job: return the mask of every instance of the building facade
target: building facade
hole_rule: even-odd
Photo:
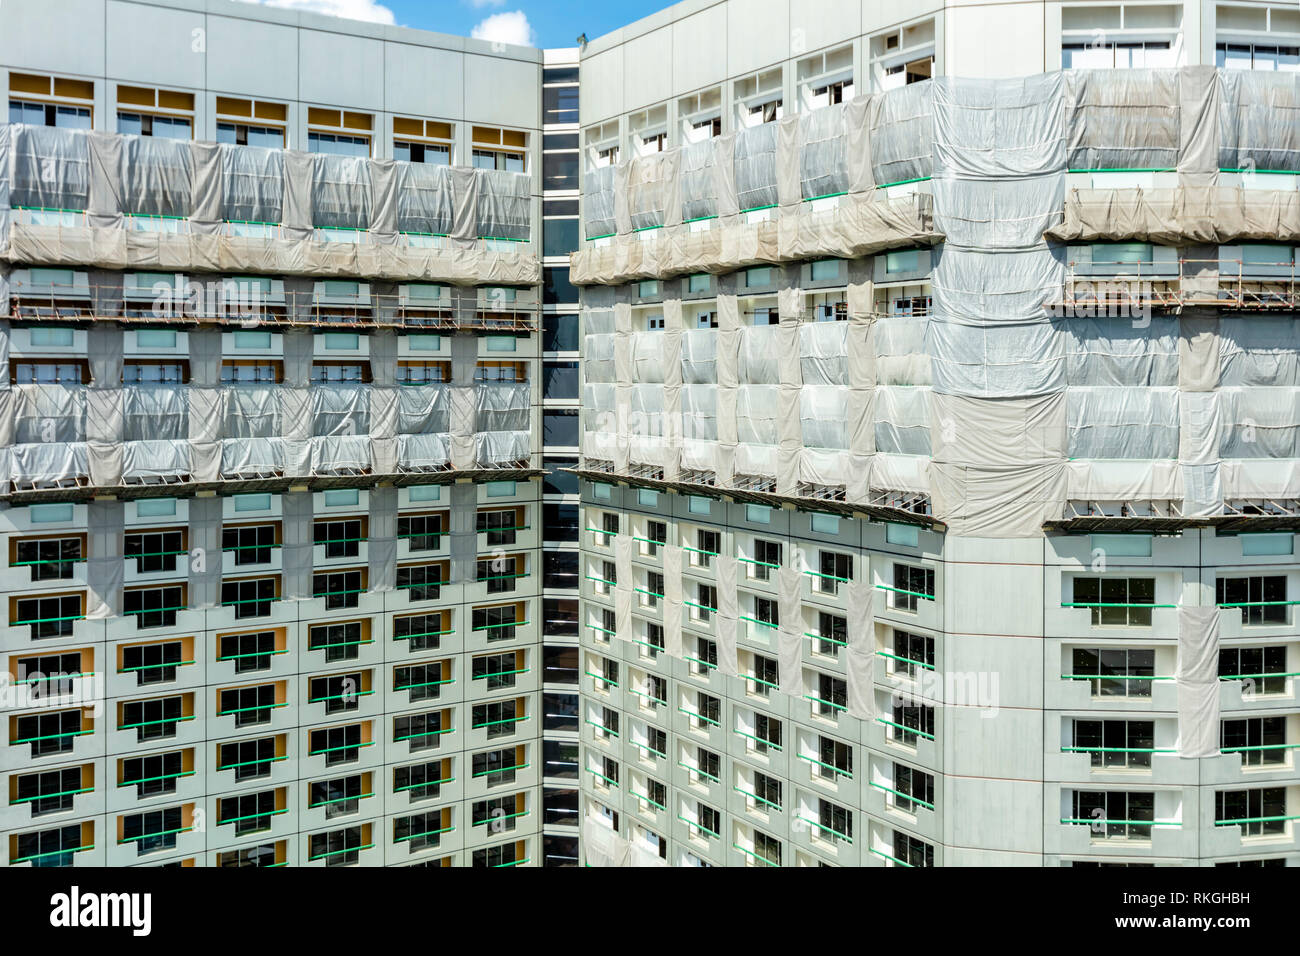
[[[583,858],[593,865],[905,866],[1298,865],[1296,523],[1294,337],[1300,17],[1291,4],[801,4],[773,2],[682,3],[590,43],[582,54],[583,244],[571,267],[583,296]]]
[[[541,52],[246,5],[71,2],[57,16],[34,2],[0,11],[0,73],[10,95],[0,165],[4,257],[4,487],[3,780],[0,849],[5,865],[346,865],[541,866],[542,629],[542,579],[542,299],[542,97]]]
[[[7,866],[552,865],[1297,865],[1300,632],[1297,622],[1296,246],[1300,241],[1300,13],[1279,2],[868,4],[852,0],[688,0],[572,50],[534,50],[233,3],[62,1],[71,30],[51,31],[48,4],[9,0],[0,7],[0,77],[10,96],[0,137],[0,522],[6,614],[0,634],[0,857]]]

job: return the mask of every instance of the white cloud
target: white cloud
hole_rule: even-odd
[[[348,19],[391,25],[396,23],[393,12],[387,7],[372,0],[253,0],[267,6],[303,12],[323,14]]]
[[[535,36],[525,13],[521,9],[517,11],[494,14],[486,18],[474,27],[471,32],[472,38],[498,43],[526,46],[535,46]]]

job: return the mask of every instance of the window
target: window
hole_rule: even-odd
[[[1225,753],[1240,753],[1243,759],[1243,766],[1285,765],[1287,749],[1285,725],[1287,718],[1280,716],[1241,719],[1221,720],[1221,750]]]
[[[137,573],[141,574],[176,571],[176,556],[185,554],[184,532],[177,530],[126,534],[124,538],[124,556],[126,560],[135,559]]]
[[[504,783],[514,783],[516,771],[523,768],[518,760],[516,747],[473,754],[471,761],[473,778],[486,777],[485,785],[490,787]]]
[[[94,82],[41,75],[10,72],[10,111],[9,122],[40,126],[82,129],[91,129],[94,94]],[[81,100],[86,105],[69,105],[28,101],[27,97],[48,98],[52,97],[62,100]]]
[[[661,573],[653,571],[646,571],[646,588],[637,589],[642,593],[642,605],[649,608],[657,607],[659,601],[664,595],[664,577]]]
[[[696,534],[697,542],[697,547],[692,553],[692,564],[701,568],[709,568],[713,557],[717,556],[721,549],[721,536],[719,532],[709,530],[699,529]]]
[[[543,413],[543,443],[547,446],[577,447],[579,443],[578,438],[578,411],[571,409],[545,409]]]
[[[1089,754],[1090,766],[1098,768],[1151,769],[1154,750],[1154,723],[1150,721],[1102,720],[1077,720],[1073,721],[1073,744],[1069,752]]]
[[[486,127],[474,126],[472,130],[472,164],[474,168],[513,172],[525,172],[525,152],[526,140],[524,132]]]
[[[439,846],[442,833],[446,832],[452,828],[444,825],[444,815],[449,815],[449,810],[443,809],[402,817],[394,818],[394,843],[407,842],[408,852],[413,853]]]
[[[934,638],[930,636],[914,634],[894,628],[893,674],[901,674],[913,679],[918,676],[918,667],[934,671]]]
[[[30,756],[36,757],[59,753],[71,753],[74,748],[75,738],[83,734],[81,708],[63,711],[23,715],[16,718],[17,735],[10,739],[10,744],[17,745],[25,743],[30,744]]]
[[[485,631],[488,642],[513,639],[516,635],[516,625],[522,623],[517,618],[517,609],[515,605],[498,606],[472,609],[472,626],[474,631]]]
[[[282,103],[248,100],[218,96],[216,101],[217,125],[217,142],[233,145],[251,146],[272,149],[284,149],[286,145],[285,124],[287,120],[287,106]]]
[[[548,502],[543,505],[544,529],[543,540],[549,542],[577,542],[580,536],[579,509],[578,504],[557,504]]]
[[[326,662],[358,659],[360,645],[367,643],[364,624],[359,620],[310,626],[308,649],[312,651],[324,650]]]
[[[364,538],[361,519],[344,519],[346,520],[318,521],[314,524],[314,545],[324,546],[324,557],[329,558],[356,557],[359,553],[359,544]]]
[[[411,703],[439,697],[441,687],[445,682],[442,677],[443,671],[441,662],[394,667],[394,691],[399,693],[406,690],[408,698]]]
[[[1276,71],[1281,70],[1294,72],[1300,69],[1300,46],[1292,45],[1257,44],[1244,42],[1240,43],[1216,43],[1216,66],[1221,69],[1235,69]]]
[[[847,618],[825,612],[818,612],[818,639],[814,645],[814,649],[817,653],[837,658],[841,648],[847,646]]]
[[[438,550],[441,546],[441,538],[443,531],[443,516],[439,514],[429,514],[425,515],[398,516],[398,538],[407,541],[408,550],[412,552]]]
[[[122,843],[135,843],[137,855],[144,855],[161,850],[175,849],[178,834],[192,828],[182,826],[182,807],[178,806],[149,812],[121,816]]]
[[[900,831],[893,830],[893,847],[895,859],[911,867],[934,867],[934,847],[931,845]]]
[[[117,88],[117,130],[118,134],[164,137],[170,139],[189,140],[192,134],[194,93],[143,88],[119,84]]]
[[[438,798],[441,793],[441,784],[445,782],[441,760],[424,763],[395,767],[394,772],[394,793],[408,793],[408,799],[413,802],[421,800]]]
[[[309,861],[323,860],[325,866],[347,866],[354,865],[358,862],[360,850],[370,848],[363,838],[363,830],[368,829],[361,826],[354,826],[340,830],[311,835]]]
[[[53,361],[16,361],[11,366],[12,381],[17,384],[52,384],[75,385],[85,384],[89,378],[88,365],[80,361],[57,362]]]
[[[1073,648],[1070,679],[1085,679],[1089,681],[1092,697],[1150,697],[1152,692],[1155,653],[1153,649],[1119,648],[1098,647],[1094,648]]]
[[[223,690],[219,693],[220,703],[218,716],[234,715],[235,719],[235,726],[240,727],[268,723],[271,719],[271,710],[277,706],[276,684],[263,684]]]
[[[1286,577],[1282,575],[1232,578],[1219,578],[1216,582],[1216,603],[1221,607],[1240,607],[1242,623],[1246,625],[1285,625],[1289,618],[1287,599]]]
[[[905,704],[900,702],[893,705],[893,724],[889,728],[890,740],[914,747],[918,736],[930,740],[934,740],[934,709],[927,705]]]
[[[721,717],[721,702],[719,698],[701,691],[696,691],[696,704],[697,712],[691,715],[694,729],[702,729],[704,725],[715,727],[720,725]]]
[[[218,744],[218,771],[233,769],[235,780],[240,781],[269,776],[272,771],[271,763],[286,758],[277,753],[277,740],[275,736]]]
[[[919,600],[925,599],[934,600],[934,568],[917,567],[895,563],[894,568],[894,586],[891,592],[891,607],[897,610],[916,612]]]
[[[514,821],[528,811],[516,812],[517,803],[523,803],[515,796],[509,796],[477,801],[472,804],[471,826],[481,826],[489,823],[492,833],[514,830],[516,825]]]
[[[446,166],[451,164],[453,129],[449,123],[400,117],[393,117],[393,158],[397,161]]]
[[[308,152],[368,158],[370,154],[370,134],[373,128],[373,116],[364,113],[308,107]]]
[[[1220,678],[1241,679],[1244,683],[1242,694],[1285,694],[1287,682],[1286,671],[1286,648],[1279,646],[1223,648],[1219,652],[1219,674]]]
[[[549,683],[575,685],[579,684],[578,649],[574,647],[552,646],[545,646],[543,650],[544,670],[544,682]]]
[[[50,813],[73,810],[75,796],[82,791],[82,767],[71,767],[62,769],[16,776],[10,805],[27,803],[33,818]]]
[[[11,566],[28,566],[31,582],[50,580],[72,579],[74,573],[74,565],[84,558],[83,538],[73,537],[18,540],[14,542]]]
[[[83,824],[77,823],[53,829],[16,834],[17,853],[10,861],[11,865],[29,861],[33,867],[72,867],[74,851],[90,848],[82,843]]]
[[[851,745],[823,736],[818,736],[818,760],[813,766],[814,773],[833,782],[838,776],[853,777],[853,750]]]
[[[518,572],[520,557],[509,556],[477,561],[476,582],[485,583],[487,594],[516,591],[516,579],[525,576]]]
[[[895,808],[909,812],[916,812],[917,807],[934,810],[934,777],[929,773],[895,762],[893,766],[895,792],[893,795]]]
[[[271,656],[276,652],[275,641],[275,632],[267,632],[221,635],[220,640],[220,654],[219,661],[233,661],[235,674],[262,670],[268,670],[271,666]]]
[[[1125,839],[1146,840],[1150,838],[1151,826],[1146,821],[1154,821],[1154,795],[1150,793],[1130,793],[1115,791],[1075,791],[1073,795],[1073,824],[1089,826],[1095,839]]]
[[[340,778],[312,782],[309,809],[324,807],[325,818],[330,819],[357,813],[360,799],[370,796],[366,791],[365,779],[363,775],[358,774]]]
[[[519,707],[516,699],[474,705],[472,709],[472,728],[477,729],[484,729],[486,735],[489,739],[513,734],[516,729],[516,724],[521,718],[518,714]]]
[[[75,621],[83,617],[82,605],[83,599],[81,594],[38,597],[20,598],[14,601],[14,616],[10,622],[11,626],[28,626],[31,639],[36,640],[47,638],[73,636]]]
[[[233,606],[235,619],[269,616],[271,612],[271,603],[277,599],[277,590],[278,578],[256,578],[222,582],[222,606]]]
[[[577,85],[565,86],[556,86],[544,85],[543,90],[543,125],[578,123],[578,105],[579,89]]]
[[[570,278],[570,270],[568,266],[562,267],[543,267],[543,304],[549,305],[556,304],[573,304],[579,301],[578,291],[572,284]]]
[[[451,630],[444,624],[443,612],[430,614],[401,617],[394,617],[394,640],[407,640],[407,649],[411,653],[428,650],[435,650],[439,648],[441,635]]]
[[[180,696],[138,701],[129,701],[121,704],[123,721],[118,730],[135,729],[137,732],[137,742],[143,742],[147,740],[173,737],[176,733],[176,724],[182,720],[190,719],[183,714],[185,700]]]
[[[515,686],[515,676],[522,671],[517,665],[517,652],[474,657],[472,661],[472,680],[486,679],[488,691]]]
[[[137,630],[153,627],[176,626],[177,611],[184,609],[184,589],[180,586],[132,589],[123,592],[123,615],[135,615]]]
[[[358,758],[359,749],[362,744],[362,728],[360,724],[352,724],[343,726],[311,731],[309,741],[309,756],[323,755],[327,766],[354,761]]]
[[[329,610],[358,606],[360,593],[364,590],[361,571],[341,571],[328,573],[317,573],[313,575],[313,597],[325,599],[325,608]],[[403,568],[399,568],[397,573],[398,577],[398,586],[401,587]]]
[[[853,573],[853,559],[851,555],[822,550],[819,554],[820,571],[817,577],[818,588],[819,592],[835,595],[839,593],[840,585],[851,580]]]
[[[129,386],[169,384],[173,385],[186,384],[189,380],[188,362],[168,362],[135,360],[127,359],[122,368],[122,383]],[[129,433],[131,424],[128,419],[128,441],[133,439]],[[148,435],[140,435],[141,438],[153,437]]]
[[[407,742],[411,752],[426,749],[435,749],[439,747],[443,733],[451,730],[450,727],[443,728],[443,711],[432,711],[426,713],[394,717],[394,743]]]
[[[697,591],[698,601],[693,607],[693,617],[702,622],[710,621],[710,614],[717,612],[717,590],[713,585],[697,584]]]
[[[755,596],[754,600],[755,616],[757,622],[772,628],[779,626],[779,606],[777,600]]]
[[[1110,69],[1164,68],[1176,66],[1178,58],[1169,40],[1138,40],[1119,42],[1096,41],[1091,43],[1062,43],[1062,69]]]
[[[1151,578],[1116,578],[1076,577],[1073,583],[1073,606],[1091,608],[1091,626],[1114,626],[1151,627],[1155,590],[1155,581]]]
[[[122,673],[135,673],[137,685],[144,685],[172,681],[176,679],[176,668],[182,661],[182,644],[178,641],[156,644],[128,646],[122,649]]]
[[[710,671],[717,668],[717,643],[713,640],[701,637],[696,637],[696,657],[691,660],[692,666],[692,673],[698,676],[705,675]]]
[[[643,652],[653,659],[657,657],[658,653],[665,649],[664,629],[662,625],[652,622],[645,622],[645,644]]]
[[[845,808],[823,799],[818,799],[818,817],[816,834],[828,839],[832,842],[841,841],[852,844],[853,822],[852,812]]]
[[[782,560],[782,543],[762,539],[754,538],[754,558],[749,564],[750,576],[757,580],[771,580],[771,570],[780,567]]]
[[[346,674],[312,678],[309,687],[309,703],[325,703],[325,714],[347,711],[354,711],[360,708],[359,697],[370,692],[363,689],[363,674],[359,672]]]
[[[781,721],[769,715],[761,713],[755,713],[755,740],[751,741],[754,751],[761,754],[767,754],[770,749],[778,751],[782,750],[782,725]]]
[[[82,676],[81,651],[70,653],[18,658],[17,682],[28,687],[32,699],[49,697],[72,693],[74,677]]]
[[[270,830],[272,823],[271,817],[276,813],[277,793],[273,790],[222,798],[218,802],[217,826],[234,824],[234,832],[236,836]]]
[[[476,520],[476,532],[487,534],[486,545],[491,547],[516,544],[516,533],[520,528],[521,523],[516,509],[512,509],[478,512]]]
[[[522,843],[514,842],[473,851],[473,866],[477,868],[500,867],[513,865],[527,861],[522,858]]]
[[[276,525],[254,525],[248,526],[227,527],[223,529],[223,551],[234,551],[234,562],[236,566],[255,564],[264,564],[270,562],[272,549],[276,546]]]
[[[762,697],[770,697],[772,690],[779,688],[778,660],[756,653],[751,655],[753,660],[752,669],[754,673],[747,675],[746,686],[747,693]]]

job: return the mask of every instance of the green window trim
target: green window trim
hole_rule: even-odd
[[[853,844],[853,837],[835,830],[807,817],[801,816],[797,818],[805,823],[815,827],[851,845]]]
[[[179,717],[148,721],[132,724],[119,725],[117,728],[119,731],[163,724],[176,723],[190,721],[196,719],[196,715],[183,715]]]
[[[168,662],[152,665],[144,665],[128,668],[118,668],[117,673],[122,674],[148,671],[159,670],[169,667],[174,667],[195,664],[197,660],[181,660],[183,661]]]
[[[720,833],[710,830],[697,822],[691,820],[678,813],[677,818],[697,831],[716,838],[720,838]]]
[[[286,814],[289,812],[288,808],[284,808],[227,818],[217,820],[218,826],[250,819]],[[269,825],[262,829],[270,829]]]
[[[174,779],[196,775],[197,771],[192,770],[190,771],[182,771],[170,774],[164,774],[152,777],[122,781],[117,784],[118,788],[161,780]]]
[[[368,798],[374,796],[373,790],[372,792],[349,796],[340,797],[308,804],[308,809],[313,809],[318,807],[330,805],[343,802],[350,800],[358,800]],[[221,823],[230,821],[218,821]]]
[[[710,780],[714,782],[720,782],[720,778],[705,771],[700,768],[693,766],[682,761],[678,761],[678,766],[686,769]]]
[[[91,844],[65,849],[36,854],[18,858],[11,861],[11,865],[38,859],[41,859],[52,856],[57,856],[66,853],[73,853],[85,850],[90,850],[95,848],[95,843]]]
[[[885,859],[898,865],[914,869],[913,865],[882,851],[872,848],[868,848],[869,852]]]
[[[1087,747],[1061,746],[1061,753],[1177,753],[1177,749],[1135,748]]]
[[[471,820],[471,827],[481,826],[497,820],[506,820],[519,818],[529,815],[529,809],[511,814],[496,816],[489,816],[477,821]]]
[[[472,677],[473,680],[485,679],[527,673],[531,668],[522,668],[518,669],[499,672],[485,673]]]
[[[455,728],[446,728],[444,729],[438,729],[412,734],[403,735],[394,737],[393,742],[400,742],[413,739],[433,736],[437,736],[448,733],[454,732]]]
[[[742,794],[779,812],[783,809],[781,806],[758,795],[745,790],[738,786],[733,786],[733,790]]]
[[[935,595],[929,594],[891,587],[882,584],[878,584],[874,587],[893,593],[903,594],[920,598],[931,601],[935,601]]]
[[[515,765],[508,767],[498,768],[472,773],[472,778],[476,778],[489,775],[527,769],[531,766],[526,762],[524,763]]]
[[[1226,820],[1214,820],[1214,826],[1228,826],[1247,823],[1256,823],[1290,821],[1300,819],[1300,815],[1286,815],[1280,816],[1249,817]]]
[[[717,669],[719,666],[715,663],[711,663],[698,658],[687,655],[683,655],[683,659],[696,663],[707,669]]]
[[[455,828],[453,824],[452,826],[401,836],[395,836],[393,842],[395,844],[424,837],[446,833],[454,831]]]
[[[1254,602],[1232,602],[1216,604],[1216,607],[1223,608],[1258,607],[1271,606],[1292,606],[1300,603],[1300,601],[1258,601]]]
[[[831,771],[838,776],[843,776],[850,780],[853,780],[853,772],[845,770],[834,765],[823,762],[818,759],[801,753],[796,755],[802,759]]]
[[[1086,674],[1063,674],[1060,679],[1083,680],[1147,680],[1151,681],[1174,680],[1173,676],[1153,676]],[[1221,677],[1219,679],[1235,679]]]
[[[743,737],[768,746],[779,752],[783,752],[783,746],[738,729],[733,729],[734,733]]]
[[[117,840],[117,844],[120,845],[163,836],[185,833],[194,830],[194,826],[167,830],[125,838]]]
[[[1300,748],[1300,743],[1292,744],[1282,743],[1284,744],[1261,745],[1221,748],[1220,752],[1225,754],[1237,752],[1256,751]]]
[[[321,755],[338,751],[352,749],[374,745],[375,741],[362,741],[354,744],[347,744],[315,750],[309,751],[308,755],[311,756]],[[253,761],[257,763],[262,761]]]
[[[589,671],[584,671],[584,675],[604,682],[607,687],[611,686],[617,688],[619,687],[618,682],[606,678],[599,674]]]
[[[592,768],[586,768],[588,772],[599,778],[607,784],[608,786],[619,787],[619,783],[605,776],[598,771]]]
[[[620,733],[600,723],[587,719],[585,723],[601,730],[615,738],[620,738]]]
[[[908,727],[904,725],[878,717],[876,722],[899,729],[931,741],[935,741],[935,736],[915,728]]]
[[[268,763],[288,760],[288,754],[281,756],[275,756],[238,762],[229,764],[220,765],[216,768],[217,772],[261,763]]]
[[[852,583],[852,578],[844,578],[809,569],[805,569],[802,573],[828,580],[832,580],[841,583]]]
[[[742,846],[737,843],[733,843],[732,847],[751,857],[760,861],[770,867],[779,867],[779,864],[765,858],[753,851]]]
[[[269,704],[229,709],[216,712],[218,717],[251,711],[284,708],[288,706],[288,702],[276,703],[274,702]]]
[[[494,865],[493,868],[498,868],[518,866],[530,863],[531,862],[530,858],[525,858],[523,859]]]
[[[848,709],[846,705],[842,705],[810,695],[803,695],[805,699],[820,704],[832,707],[839,712],[847,712]]]
[[[764,562],[753,559],[737,556],[736,560],[743,563],[764,567],[771,569],[779,569],[782,565]]]
[[[634,791],[630,791],[631,795],[641,801],[647,803],[661,811],[667,812],[667,808],[663,805],[651,799],[646,795],[641,794]]]
[[[246,599],[239,599],[228,601],[222,601],[221,607],[231,607],[249,604],[253,604],[277,602],[282,599],[277,596],[272,596],[268,597],[258,597]],[[152,610],[176,610],[174,609],[149,609]],[[143,611],[131,613],[148,613]]]
[[[486,727],[507,724],[512,724],[524,721],[530,719],[529,715],[508,718],[492,721],[488,721],[471,725],[471,729],[478,729]]]
[[[333,851],[329,851],[309,856],[309,862],[350,852],[358,852],[375,847],[375,843],[369,843],[355,847],[346,847],[342,849]]]
[[[738,615],[739,619],[770,629],[776,629],[780,626],[775,623],[762,621],[756,618],[743,615]]]
[[[811,639],[823,641],[842,647],[849,647],[848,642],[833,638],[820,634],[812,632],[805,632],[803,637]]]
[[[526,620],[518,621],[502,622],[500,623],[476,626],[471,628],[472,632],[497,629],[507,627],[528,625],[530,622]]]
[[[634,688],[628,688],[629,692],[636,695],[647,699],[657,705],[667,705],[668,701],[666,699],[662,699],[655,697],[648,693],[637,690]]]
[[[456,629],[452,629],[440,630],[420,633],[416,634],[398,635],[394,635],[393,640],[407,640],[432,636],[441,636],[454,633]]]
[[[440,686],[455,683],[456,678],[450,678],[402,685],[394,685],[394,692],[399,692],[419,688],[431,686]],[[366,693],[374,693],[372,691]]]
[[[352,697],[359,697],[372,695],[376,692],[373,690],[345,692],[341,694],[331,695],[308,699],[308,703],[326,702],[334,700],[346,700]],[[405,688],[395,688],[396,691]]]
[[[88,787],[47,794],[39,794],[34,796],[14,798],[9,801],[9,805],[13,806],[28,802],[32,802],[44,799],[51,799],[71,795],[78,795],[84,793],[93,792],[94,787]],[[120,787],[125,784],[119,784]]]
[[[14,627],[36,624],[56,622],[81,620],[85,619],[85,614],[79,615],[41,619],[31,619],[27,620],[11,621],[9,626]]]
[[[429,786],[437,786],[445,783],[454,782],[456,778],[453,776],[437,780],[411,784],[399,787],[394,787],[393,792],[398,793]]]
[[[683,707],[677,707],[678,711],[700,720],[712,726],[716,727],[720,726],[720,722],[712,719]]]
[[[10,562],[9,567],[13,568],[38,565],[87,562],[88,557],[68,557],[70,558],[40,559],[30,561]]]
[[[936,670],[935,665],[930,664],[917,660],[883,651],[877,651],[877,655],[893,660],[918,666],[931,671]]]
[[[275,649],[263,652],[252,652],[221,656],[217,658],[217,662],[222,662],[235,660],[252,657],[271,656],[283,655],[288,653],[288,648],[283,649]]]
[[[662,759],[666,758],[666,753],[655,750],[647,744],[632,740],[634,741],[630,741],[633,745],[647,752],[652,754],[656,757]]]
[[[1300,672],[1274,672],[1272,673],[1250,674],[1224,675],[1220,675],[1218,680],[1228,680],[1249,679],[1275,677],[1293,677],[1300,676]],[[1173,678],[1155,678],[1158,679],[1175,679]]]
[[[741,677],[746,681],[751,681],[762,686],[772,689],[779,690],[779,684],[764,680],[752,675],[742,674]]]
[[[875,782],[869,782],[869,786],[902,798],[932,811],[936,808],[933,803],[925,801],[900,791]]]
[[[95,676],[97,672],[93,671],[89,672],[80,672],[69,674],[61,674],[56,677],[52,675],[29,678],[19,681],[13,681],[17,685],[34,684],[54,680],[73,680],[82,679]]]

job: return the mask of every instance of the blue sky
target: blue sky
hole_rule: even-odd
[[[271,6],[323,13],[466,36],[478,35],[485,39],[530,44],[541,48],[574,46],[576,37],[584,31],[589,38],[594,38],[670,5],[672,0],[563,0],[260,0]]]

